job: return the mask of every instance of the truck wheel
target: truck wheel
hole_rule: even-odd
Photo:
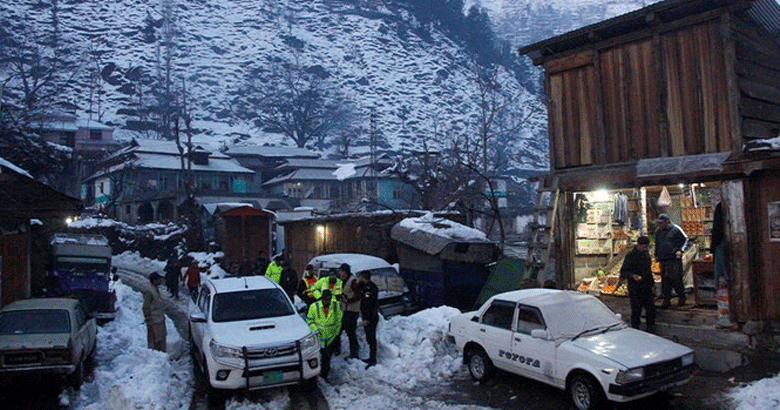
[[[601,408],[604,402],[604,396],[601,387],[591,376],[579,373],[572,376],[568,384],[567,388],[572,404],[579,410],[591,410]]]
[[[486,353],[481,349],[476,349],[470,352],[468,360],[468,367],[471,377],[478,382],[483,382],[489,379],[493,371],[493,365]]]

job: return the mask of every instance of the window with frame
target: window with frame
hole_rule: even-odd
[[[545,329],[546,327],[540,311],[537,308],[528,306],[520,305],[518,308],[518,316],[517,331],[521,333],[530,334],[532,330],[539,329]]]
[[[511,330],[512,321],[515,308],[515,303],[501,300],[494,300],[485,312],[482,317],[481,323],[483,324],[501,328]]]

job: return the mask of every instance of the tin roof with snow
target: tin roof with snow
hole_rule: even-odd
[[[262,146],[229,146],[225,153],[231,156],[255,156],[271,158],[271,157],[282,158],[306,158],[315,159],[320,157],[320,154],[308,150],[304,148],[292,147]]]
[[[419,217],[405,218],[391,228],[391,238],[399,242],[420,250],[431,255],[436,255],[440,253],[449,245],[455,243],[495,245],[483,232],[444,218],[435,217],[430,212]]]

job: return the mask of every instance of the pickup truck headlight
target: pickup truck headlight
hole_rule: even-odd
[[[644,378],[644,368],[635,368],[633,369],[623,370],[619,371],[616,377],[616,383],[620,384],[624,384],[633,382],[641,380]]]
[[[694,354],[693,352],[683,356],[681,362],[682,366],[685,367],[693,364],[694,362]]]
[[[320,342],[318,335],[315,333],[311,333],[300,341],[301,351],[305,351],[316,348],[319,348]]]
[[[220,344],[212,340],[209,345],[212,355],[215,360],[222,359],[242,359],[241,349],[234,347]]]

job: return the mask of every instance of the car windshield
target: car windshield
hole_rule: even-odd
[[[227,322],[266,318],[271,317],[287,316],[295,313],[286,294],[282,291],[278,289],[262,289],[258,290],[250,290],[224,293],[220,293],[214,296],[212,314],[212,320],[215,322]]]
[[[0,313],[0,335],[44,334],[49,333],[70,333],[70,323],[68,310],[39,309],[37,310],[9,311]]]
[[[371,280],[376,284],[379,291],[404,293],[405,283],[403,279],[394,268],[390,267],[385,268],[371,269]]]

